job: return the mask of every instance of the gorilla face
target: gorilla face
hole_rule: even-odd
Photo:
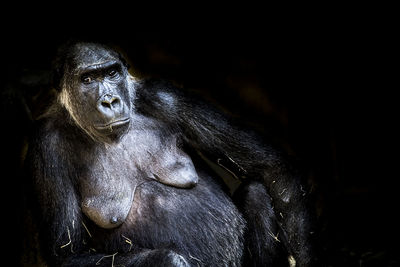
[[[129,74],[126,66],[117,53],[110,49],[97,44],[80,44],[78,43],[69,49],[65,55],[65,60],[63,66],[63,71],[64,75],[61,79],[61,86],[60,101],[69,112],[76,123],[81,128],[90,136],[95,140],[102,142],[109,143],[117,141],[129,129],[132,104],[131,99],[134,99],[134,83],[132,78]]]

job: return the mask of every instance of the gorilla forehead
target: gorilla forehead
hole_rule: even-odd
[[[107,62],[112,61],[119,61],[119,54],[113,50],[108,47],[104,45],[93,43],[77,43],[71,47],[66,59],[67,66],[74,70],[78,70],[83,69],[90,66],[96,65],[100,65]]]

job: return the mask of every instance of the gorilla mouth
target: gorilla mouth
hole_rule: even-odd
[[[129,123],[130,119],[131,118],[125,118],[123,119],[117,120],[107,123],[108,124],[97,125],[93,126],[98,130],[102,130],[101,131],[107,130],[107,129],[112,131],[113,128],[117,128],[118,127],[123,126]]]

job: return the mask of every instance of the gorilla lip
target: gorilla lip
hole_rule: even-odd
[[[131,118],[125,118],[123,119],[118,120],[102,125],[95,125],[95,128],[101,130],[107,129],[111,127],[121,126],[126,124],[129,123],[130,119]]]

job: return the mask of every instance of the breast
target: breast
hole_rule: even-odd
[[[144,180],[147,179],[140,170],[134,160],[135,158],[131,151],[128,150],[121,144],[113,146],[104,146],[92,151],[86,155],[85,165],[81,169],[79,183],[79,187],[81,198],[81,209],[85,215],[100,227],[109,229],[119,226],[125,222],[132,205],[135,187]]]

